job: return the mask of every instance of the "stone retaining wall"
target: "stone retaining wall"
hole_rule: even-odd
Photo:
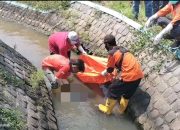
[[[82,40],[83,45],[92,52],[96,55],[103,56],[106,54],[104,51],[103,39],[106,34],[111,34],[115,35],[118,43],[127,47],[127,48],[131,48],[135,41],[135,37],[133,35],[130,31],[135,29],[135,28],[127,24],[127,22],[123,20],[88,6],[77,2],[73,3],[69,9],[60,11],[61,12],[52,11],[49,13],[44,13],[36,11],[29,10],[28,8],[22,8],[9,4],[0,1],[0,17],[14,21],[30,27],[36,30],[48,35],[54,31],[65,31],[74,30],[78,32]],[[141,127],[146,130],[179,130],[180,128],[180,67],[179,62],[174,62],[174,65],[169,68],[167,72],[161,75],[155,71],[153,71],[153,66],[158,66],[160,61],[163,59],[167,59],[167,56],[162,52],[155,52],[153,47],[147,47],[142,49],[140,53],[137,55],[142,64],[145,74],[148,74],[148,77],[142,81],[140,89],[136,93],[132,98],[130,102],[128,110],[130,113]]]
[[[25,128],[29,130],[58,130],[57,123],[57,122],[54,111],[52,102],[52,98],[47,89],[45,83],[41,83],[38,89],[33,92],[29,82],[30,78],[30,74],[32,74],[32,72],[36,71],[35,67],[26,59],[12,48],[11,48],[1,41],[0,42],[0,69],[4,71],[4,72],[0,71],[1,74],[4,73],[5,77],[0,77],[1,82],[0,83],[0,109],[3,108],[7,108],[12,109],[17,108],[22,112],[23,116],[22,120],[26,121],[27,125]],[[17,76],[18,81],[12,81],[11,76]],[[22,84],[18,84],[18,82],[22,82]],[[11,84],[12,82],[17,84]],[[8,79],[7,77],[9,77],[9,82]],[[6,102],[3,101],[8,101]]]

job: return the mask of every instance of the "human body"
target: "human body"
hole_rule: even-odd
[[[149,18],[145,25],[147,28],[152,24],[155,19],[157,19],[157,23],[164,28],[155,38],[154,40],[154,44],[158,44],[163,37],[165,38],[169,38],[174,39],[176,40],[174,44],[170,47],[178,47],[180,44],[180,2],[178,1],[169,1],[169,2],[165,7],[160,10],[155,14]],[[167,14],[172,14],[173,17],[172,20],[171,20],[164,16],[169,15]]]
[[[146,18],[147,18],[151,17],[152,13],[152,0],[146,0],[144,1],[145,5],[145,14]],[[139,12],[140,0],[133,0],[133,4],[132,8],[133,14],[135,19],[138,19]]]
[[[57,88],[57,79],[66,79],[71,73],[71,72],[75,73],[81,71],[83,72],[84,70],[84,62],[82,60],[78,59],[73,59],[75,60],[71,59],[69,61],[69,59],[61,55],[55,54],[53,55],[51,55],[44,58],[42,62],[42,68],[44,71],[46,76],[50,82],[52,86],[52,88]],[[54,71],[56,72],[54,75]]]
[[[57,32],[51,35],[48,40],[48,45],[50,53],[51,54],[60,54],[68,58],[70,58],[70,51],[73,49],[78,48],[79,51],[85,54],[86,54],[86,53],[82,47],[79,42],[79,38],[76,32],[70,31],[72,32]]]
[[[109,73],[112,73],[115,67],[121,71],[121,73],[120,77],[116,80],[113,81],[108,87],[107,97],[105,105],[101,104],[99,104],[99,110],[107,114],[111,114],[113,108],[117,102],[118,101],[120,101],[120,113],[123,113],[125,110],[128,104],[128,102],[129,100],[136,90],[140,82],[143,77],[143,73],[140,65],[134,56],[129,52],[122,47],[120,47],[116,46],[116,42],[114,36],[112,35],[107,35],[105,38],[105,46],[108,51],[109,51],[108,58],[107,69],[106,69],[100,74],[104,76]]]

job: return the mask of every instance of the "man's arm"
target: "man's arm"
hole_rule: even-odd
[[[78,47],[78,49],[79,51],[84,54],[88,54],[87,53],[80,44]]]
[[[154,20],[158,18],[159,17],[165,16],[171,12],[171,5],[169,4],[168,3],[165,7],[160,10],[155,14],[150,17],[145,24],[146,29],[147,28],[150,27]]]
[[[106,75],[109,73],[112,73],[114,70],[115,64],[115,60],[113,56],[111,55],[109,55],[108,58],[107,69],[105,69],[105,70],[101,72],[101,75],[105,76]]]
[[[67,65],[63,67],[56,73],[56,77],[59,79],[63,79],[62,78],[66,77],[67,73],[69,73],[70,67],[71,66]]]
[[[173,29],[173,27],[172,23],[169,23],[159,34],[155,37],[154,42],[155,45],[158,44],[163,37],[163,36],[169,32]]]
[[[174,26],[174,23],[180,20],[180,4],[178,4],[175,10],[176,12],[176,14],[172,20],[171,22]]]
[[[161,9],[156,13],[158,16],[158,17],[162,17],[165,16],[171,12],[171,4],[167,4],[166,6]]]

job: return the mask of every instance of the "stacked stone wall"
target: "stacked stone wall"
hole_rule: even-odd
[[[13,109],[18,108],[18,109],[22,114],[22,120],[26,122],[27,124],[24,129],[33,130],[56,130],[58,129],[57,124],[57,122],[52,102],[52,97],[48,91],[46,87],[45,83],[40,84],[39,88],[41,89],[35,90],[38,92],[33,92],[30,83],[30,76],[36,69],[30,62],[12,48],[11,48],[1,41],[0,42],[0,69],[1,69],[0,73],[7,77],[0,77],[1,82],[0,83],[0,109],[4,108]],[[18,81],[14,81],[14,82],[18,82],[15,84],[11,84],[12,81],[6,81],[7,78],[13,76],[17,76]],[[18,84],[19,81],[20,83],[21,81],[26,83],[22,84]],[[44,98],[45,101],[39,100],[43,98]]]

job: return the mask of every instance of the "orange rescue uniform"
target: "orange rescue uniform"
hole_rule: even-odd
[[[139,79],[143,78],[144,75],[140,65],[137,60],[130,52],[126,52],[125,54],[124,52],[124,57],[122,62],[121,73],[120,79],[121,79],[126,82],[134,81]],[[122,54],[120,51],[121,50],[117,50],[113,55],[109,54],[108,57],[107,69],[108,68],[115,68],[115,67],[119,62],[121,58]]]
[[[54,75],[58,78],[61,79],[65,79],[71,74],[70,69],[69,59],[61,55],[55,54],[53,55],[47,56],[47,57],[43,59],[42,64],[42,69],[48,69],[58,72]]]
[[[160,17],[166,16],[167,14],[171,13],[173,17],[172,21],[170,22],[173,24],[178,21],[180,20],[180,4],[179,4],[175,7],[173,7],[173,5],[169,3],[170,4],[168,4],[163,8],[157,12],[157,15]]]

